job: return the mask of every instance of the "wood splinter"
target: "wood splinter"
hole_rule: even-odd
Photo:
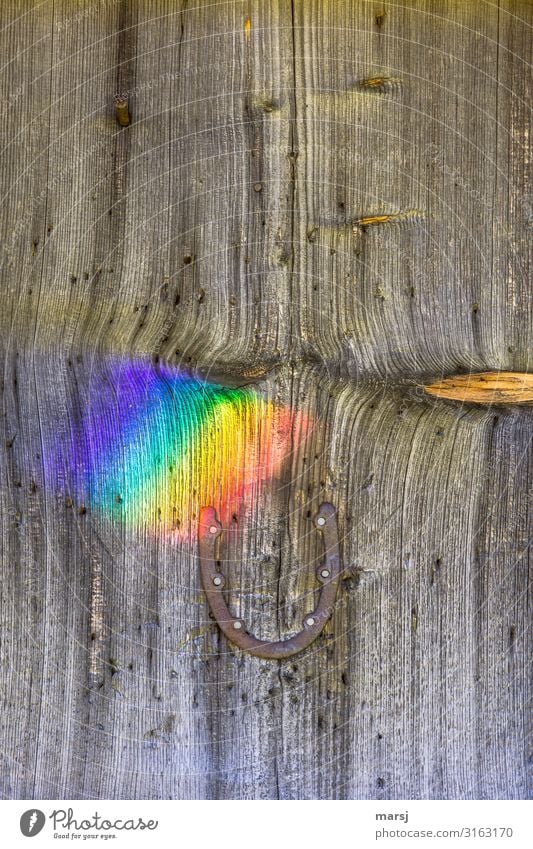
[[[383,76],[376,76],[378,77],[373,77],[362,79],[357,82],[358,86],[362,88],[379,88],[381,89],[388,85],[396,83],[397,81],[395,78]]]
[[[533,403],[533,373],[501,372],[495,371],[452,376],[423,387],[427,393],[435,397],[471,403],[491,405],[528,404]]]
[[[418,221],[423,218],[423,213],[415,209],[408,209],[403,211],[387,214],[378,214],[365,216],[355,219],[352,223],[352,228],[354,231],[358,228],[365,229],[371,226],[380,225],[390,223],[402,223],[410,220],[414,221]]]
[[[116,95],[114,99],[116,114],[116,118],[119,125],[123,127],[128,127],[131,123],[127,96],[120,95]]]

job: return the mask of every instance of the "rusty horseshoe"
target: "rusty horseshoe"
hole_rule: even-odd
[[[341,575],[337,525],[335,509],[331,503],[323,502],[313,520],[315,527],[322,533],[325,547],[325,559],[315,572],[322,587],[318,604],[315,609],[306,615],[303,621],[303,630],[288,639],[273,642],[263,641],[248,633],[243,620],[235,617],[230,612],[223,595],[225,576],[217,567],[215,553],[216,540],[222,535],[222,527],[217,518],[215,509],[211,506],[203,507],[200,512],[199,533],[199,554],[201,579],[210,609],[219,627],[229,640],[252,655],[266,659],[282,659],[293,655],[308,647],[322,631],[332,612]]]

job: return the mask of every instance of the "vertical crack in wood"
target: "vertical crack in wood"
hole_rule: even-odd
[[[292,47],[292,88],[290,92],[289,143],[289,158],[290,162],[289,185],[289,237],[290,241],[289,250],[288,279],[289,290],[288,309],[288,355],[291,360],[293,350],[294,319],[292,307],[293,299],[295,263],[296,191],[298,144],[298,129],[297,125],[298,119],[296,85],[297,85],[296,58],[295,8],[294,0],[290,0]]]
[[[288,360],[292,363],[294,346],[293,340],[294,332],[293,298],[294,290],[296,221],[296,190],[298,147],[298,129],[296,49],[296,19],[295,0],[290,0],[291,41],[292,53],[292,85],[289,95],[290,108],[289,127],[289,160],[290,164],[288,193],[289,213],[288,290],[288,314],[287,318],[288,332],[287,348]],[[275,767],[276,797],[280,799],[285,798],[285,790],[280,779],[283,772],[284,756],[285,752],[284,681],[282,674],[281,663],[278,662],[278,679],[280,688],[278,734],[278,746],[275,758]],[[282,554],[284,545],[280,545],[280,552],[278,578],[276,588],[276,606],[278,639],[281,632],[280,616],[281,612]],[[291,531],[289,522],[290,512],[291,486],[285,486],[286,498],[286,508],[284,513],[287,518],[284,531],[288,546],[287,558],[290,559],[292,555]],[[289,403],[293,408],[294,396],[294,370],[291,366]],[[294,457],[294,433],[291,429],[291,443],[290,458]]]
[[[133,67],[133,61],[135,54],[135,36],[129,0],[125,0],[120,9],[118,38],[117,81],[117,89],[116,98],[130,101],[130,93],[133,88],[135,77]],[[121,213],[119,218],[123,225],[124,215],[121,208],[123,205],[125,193],[125,176],[126,164],[129,152],[131,134],[125,125],[116,133],[114,178],[113,183],[113,194],[111,208],[118,207]],[[122,232],[119,239],[115,239],[115,249],[122,240]]]
[[[182,65],[185,37],[185,24],[189,0],[182,0],[178,13],[179,27],[179,32],[173,46],[173,60],[176,71],[176,76],[170,73],[168,85],[168,127],[166,139],[167,149],[166,159],[168,176],[166,206],[167,210],[166,229],[166,241],[165,262],[169,270],[172,263],[172,253],[171,249],[172,241],[172,215],[173,205],[171,201],[173,185],[173,153],[173,106],[179,96],[179,83],[175,94],[174,79],[181,79],[182,73]],[[161,335],[154,348],[155,355],[164,358],[169,355],[165,350],[165,346],[173,337],[181,314],[180,307],[181,293],[177,288],[173,296],[173,306],[161,331]],[[194,290],[198,288],[196,284],[197,268],[195,261],[196,247],[195,239],[196,227],[191,230],[193,238],[192,253],[188,254],[189,260],[188,264],[193,264]],[[171,349],[171,355],[175,355],[175,346],[170,345]]]
[[[495,43],[496,57],[494,73],[495,87],[494,118],[494,153],[491,159],[494,166],[493,177],[493,195],[491,209],[491,233],[495,234],[495,219],[496,215],[499,183],[498,178],[498,156],[499,136],[498,132],[500,117],[499,90],[500,84],[500,39],[501,33],[500,10],[500,0],[497,1],[496,8],[496,38]],[[483,317],[478,315],[478,309],[474,307],[471,314],[472,332],[474,343],[478,352],[483,351],[483,342],[481,324]],[[491,249],[490,265],[491,295],[491,301],[495,281],[498,275],[495,250],[495,238],[490,241]]]
[[[105,665],[103,656],[105,644],[104,610],[105,604],[103,586],[102,568],[100,563],[93,558],[91,570],[90,605],[90,618],[89,622],[90,630],[89,669],[89,689],[98,689],[103,686],[105,679]]]
[[[103,262],[113,255],[115,267],[121,269],[123,262],[126,221],[126,186],[127,168],[131,141],[131,131],[129,127],[123,126],[117,129],[115,140],[113,177],[109,207],[112,214],[111,227],[106,221],[106,232],[103,238],[103,244],[107,246],[103,256]],[[105,602],[101,564],[93,559],[91,569],[90,607],[89,654],[89,667],[88,674],[89,688],[93,690],[102,687],[105,681],[105,662],[104,653],[106,638],[104,623]],[[118,15],[116,88],[116,97],[130,99],[130,95],[134,88],[135,79],[134,66],[136,51],[136,24],[133,19],[133,6],[130,0],[122,0]]]

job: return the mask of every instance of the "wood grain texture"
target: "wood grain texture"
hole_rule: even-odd
[[[2,229],[0,338],[3,360],[0,492],[2,507],[2,618],[0,678],[0,797],[5,798],[371,798],[525,798],[531,795],[528,727],[530,636],[531,408],[474,408],[429,397],[420,386],[460,372],[531,370],[531,5],[524,2],[223,0],[9,1],[2,5]],[[177,542],[140,520],[134,526],[92,508],[78,449],[86,415],[104,386],[117,401],[103,428],[106,438],[120,440],[121,397],[111,364],[118,357],[151,368],[192,366],[236,384],[254,375],[261,398],[307,412],[281,475],[243,502],[225,540],[231,606],[255,634],[272,641],[299,630],[322,552],[309,518],[323,499],[336,503],[346,576],[332,620],[319,640],[302,655],[280,664],[249,657],[229,646],[209,618],[199,582],[195,540]],[[132,125],[117,126],[114,96],[127,95]]]

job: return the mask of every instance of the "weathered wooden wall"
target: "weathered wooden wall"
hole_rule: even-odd
[[[531,578],[528,572],[530,510],[531,410],[478,408],[427,399],[416,387],[422,380],[474,369],[531,369],[531,60],[533,5],[527,0],[398,0],[85,0],[5,1],[2,5],[2,278],[0,324],[4,365],[2,392],[2,575],[0,796],[6,798],[525,798],[530,792],[527,749]],[[307,568],[320,553],[306,515],[325,497],[337,505],[348,578],[324,637],[294,661],[266,662],[234,652],[209,620],[200,590],[195,545],[177,544],[94,513],[78,499],[74,469],[51,469],[44,460],[57,442],[70,446],[96,379],[117,356],[199,366],[234,378],[278,364],[257,386],[264,396],[307,408],[319,422],[283,477],[246,506],[228,545],[233,603],[257,633],[271,639],[299,628],[312,579]],[[127,91],[134,123],[122,131],[114,120],[113,95]],[[385,213],[392,221],[364,225],[360,220]]]

